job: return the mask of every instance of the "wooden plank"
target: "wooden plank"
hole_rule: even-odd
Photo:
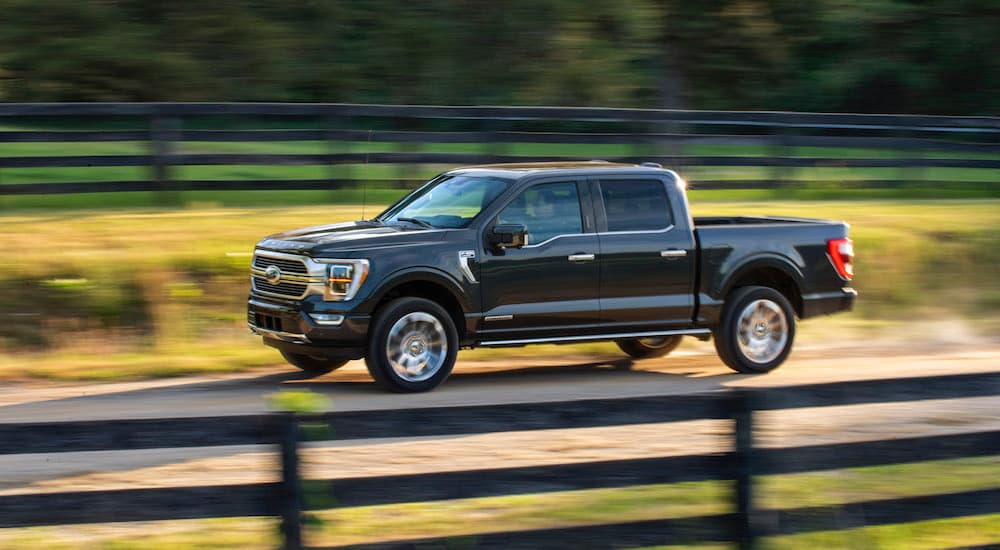
[[[321,141],[325,140],[371,142],[480,143],[613,144],[652,144],[673,143],[733,146],[765,146],[770,143],[768,135],[755,135],[600,133],[508,132],[463,132],[375,131],[345,129],[323,130],[301,129],[282,129],[278,130],[184,130],[179,133],[179,141],[206,142],[254,142]],[[1000,143],[977,143],[915,138],[845,136],[787,136],[782,143],[793,147],[866,148],[897,150],[959,151],[987,153],[1000,153]],[[12,131],[0,132],[0,142],[113,142],[146,141],[150,138],[146,131],[41,131]]]
[[[105,420],[88,421],[0,424],[0,454],[52,453],[88,451],[264,444],[277,442],[274,415],[235,415],[231,416],[151,419]]]
[[[175,154],[164,157],[162,162],[168,165],[315,165],[338,164],[437,164],[460,165],[520,162],[558,162],[591,160],[586,156],[511,155],[480,153],[428,152],[389,152],[361,153],[328,154],[247,154],[243,153]],[[611,157],[602,160],[630,163],[658,162],[664,165],[748,167],[768,167],[772,166],[849,168],[862,167],[911,167],[1000,168],[1000,160],[985,159],[929,158],[837,158],[815,157],[733,156],[652,156],[648,157]],[[24,156],[0,157],[0,168],[76,167],[95,166],[147,166],[153,163],[154,155],[95,155],[91,156]]]
[[[1000,489],[986,489],[954,493],[855,502],[836,505],[808,507],[794,509],[761,511],[761,536],[787,535],[820,531],[852,529],[871,526],[953,518],[996,513],[1000,512]]]
[[[1000,372],[857,381],[765,388],[758,390],[764,394],[755,402],[756,410],[774,410],[813,407],[838,406],[872,403],[884,403],[953,398],[986,397],[1000,394]]]
[[[192,487],[160,488],[7,495],[0,496],[0,528],[91,523],[98,523],[253,516],[278,516],[277,497],[279,487],[275,482],[252,484]]]
[[[309,509],[319,509],[415,502],[426,502],[454,499],[621,487],[682,482],[727,479],[731,478],[731,458],[726,453],[587,462],[582,463],[459,471],[340,479],[311,479],[305,482],[312,489],[306,492],[313,497],[306,504]]]
[[[644,397],[507,404],[425,408],[397,410],[348,411],[302,416],[303,423],[325,424],[330,427],[328,439],[340,440],[394,437],[410,437],[553,429],[563,429],[691,420],[729,418],[724,403],[728,396],[723,392],[701,395]],[[413,422],[414,415],[419,415],[421,422]]]
[[[973,457],[1000,455],[1000,430],[938,436],[888,439],[884,440],[779,448],[755,449],[757,463],[754,470],[756,475],[771,475],[874,466]]]
[[[365,185],[381,189],[395,188],[410,189],[418,186],[427,180],[421,179],[394,180],[335,179],[304,179],[300,180],[190,180],[172,181],[162,186],[150,181],[120,181],[11,184],[0,185],[0,195],[31,195],[83,193],[133,192],[166,190],[177,191],[274,190],[325,190],[361,188]]]
[[[349,549],[354,550],[415,550],[433,548],[463,548],[513,550],[559,549],[576,550],[640,547],[713,541],[722,542],[729,540],[729,527],[733,520],[731,513],[704,516],[637,521],[620,523],[518,531],[485,533],[447,538],[387,541],[369,544],[343,546],[311,547],[315,550]]]
[[[0,131],[0,142],[118,142],[145,141],[149,140],[149,131],[141,131],[96,130],[92,131],[61,131]]]
[[[366,117],[523,120],[544,119],[614,122],[625,121],[662,121],[700,125],[784,126],[830,128],[889,129],[1000,133],[1000,118],[977,116],[945,116],[811,113],[755,111],[683,111],[679,110],[569,107],[436,106],[308,103],[191,103],[14,103],[0,104],[0,116],[192,116],[239,115],[310,117]]]

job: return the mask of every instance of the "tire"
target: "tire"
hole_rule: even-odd
[[[675,349],[680,344],[682,337],[679,335],[664,336],[640,338],[632,338],[616,340],[615,342],[621,350],[633,358],[638,359],[652,358],[665,356]]]
[[[458,353],[458,336],[452,317],[437,303],[422,298],[404,297],[388,303],[376,313],[369,340],[368,350],[365,360],[369,372],[379,386],[387,390],[402,393],[408,393],[428,391],[440,385],[452,371]]]
[[[320,375],[328,373],[341,367],[349,361],[345,359],[330,359],[302,354],[298,354],[281,351],[281,354],[287,362],[307,373],[315,375]]]
[[[795,333],[795,321],[794,310],[785,296],[770,287],[751,286],[734,290],[726,300],[720,324],[714,331],[715,346],[719,356],[725,364],[737,372],[750,374],[770,372],[782,364],[791,351]]]

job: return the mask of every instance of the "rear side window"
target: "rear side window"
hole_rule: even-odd
[[[609,232],[630,231],[652,231],[664,229],[674,223],[664,184],[655,180],[601,180],[600,186]]]

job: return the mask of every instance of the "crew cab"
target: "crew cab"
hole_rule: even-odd
[[[403,392],[429,391],[449,377],[459,349],[610,340],[635,359],[663,356],[676,347],[682,336],[713,338],[721,361],[740,373],[765,373],[784,363],[792,348],[797,320],[852,308],[853,249],[846,223],[814,219],[754,216],[691,218],[683,179],[658,165],[631,165],[595,161],[574,163],[539,163],[474,166],[447,171],[420,186],[373,219],[292,230],[267,237],[257,244],[252,261],[248,327],[294,366],[319,375],[363,356],[373,380],[388,390]]]

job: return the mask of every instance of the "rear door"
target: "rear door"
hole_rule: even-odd
[[[668,180],[644,175],[605,177],[591,180],[592,194],[597,202],[595,210],[600,248],[600,283],[601,323],[610,330],[622,332],[670,328],[690,325],[694,309],[695,250],[696,246],[684,205],[671,200],[670,186],[676,191],[675,183]]]
[[[553,181],[545,181],[528,186],[507,204],[487,227],[487,233],[497,223],[523,224],[527,229],[527,244],[523,248],[502,250],[484,250],[482,256],[482,299],[484,318],[479,333],[479,341],[520,340],[579,334],[579,330],[596,325],[599,317],[598,282],[598,239],[593,230],[593,215],[585,179],[565,178]]]

